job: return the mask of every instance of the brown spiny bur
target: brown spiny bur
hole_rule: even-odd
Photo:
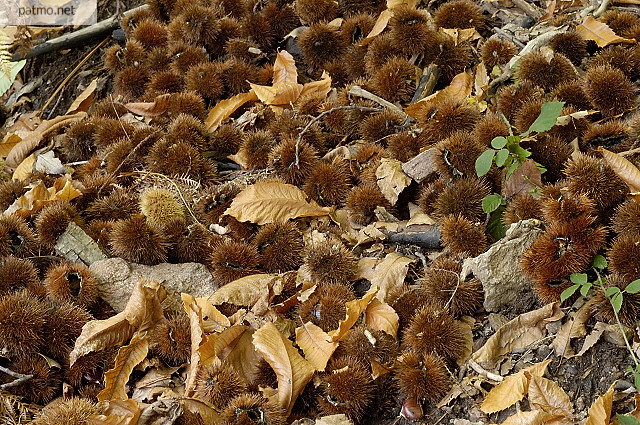
[[[616,287],[622,291],[636,278],[630,277],[624,277],[614,273],[607,276],[604,287],[597,289],[593,298],[594,304],[592,308],[596,313],[596,317],[609,323],[615,324],[618,318],[623,325],[632,328],[636,326],[635,324],[640,313],[640,294],[625,293],[622,299],[622,304],[617,316],[614,312],[610,298],[605,295],[605,291],[609,288]]]
[[[551,94],[557,100],[565,102],[565,105],[573,107],[577,110],[587,110],[592,106],[585,92],[581,80],[577,79],[562,83],[555,87]]]
[[[554,51],[563,55],[573,63],[574,65],[579,66],[584,58],[587,56],[587,42],[575,31],[568,31],[559,34],[553,37],[549,44]]]
[[[25,219],[15,214],[5,215],[0,217],[0,255],[5,256],[14,255],[18,257],[29,257],[37,252],[38,243],[35,234],[27,224]]]
[[[268,131],[262,130],[256,131],[248,131],[244,133],[242,143],[240,147],[239,155],[241,154],[244,158],[246,168],[250,170],[267,168],[269,154],[277,143],[272,134]]]
[[[114,79],[114,91],[126,99],[136,99],[144,94],[145,88],[151,76],[149,70],[143,66],[128,66],[116,72]]]
[[[539,200],[535,198],[530,194],[525,192],[521,192],[509,200],[506,207],[502,220],[504,225],[508,227],[512,224],[522,220],[535,219],[541,220],[542,218],[541,204]]]
[[[212,150],[216,157],[223,157],[237,153],[243,141],[244,132],[233,124],[230,123],[221,125],[208,139],[207,150]],[[267,146],[264,150],[268,153],[270,146]]]
[[[541,303],[546,304],[560,301],[562,292],[574,284],[567,278],[558,278],[547,282],[538,281],[533,283],[533,292],[540,301]],[[574,298],[570,298],[569,304]]]
[[[84,388],[93,393],[99,392],[104,386],[104,373],[115,366],[115,360],[118,350],[117,348],[109,348],[104,350],[92,352],[78,358],[75,363],[64,370],[65,380],[75,388],[80,390],[79,393]]]
[[[390,33],[382,33],[373,40],[368,46],[367,52],[364,57],[364,64],[367,74],[374,75],[386,62],[395,57],[400,57],[402,54],[401,47],[395,44],[393,39]]]
[[[438,401],[448,392],[452,385],[452,381],[447,365],[441,356],[433,353],[428,353],[419,354],[409,350],[403,353],[399,359],[394,374],[397,381],[401,394],[406,397],[415,397],[421,402],[428,401],[434,403]]]
[[[542,99],[531,99],[533,100],[523,102],[520,107],[515,116],[514,123],[515,129],[519,132],[525,132],[537,118],[540,114],[542,105],[545,103]]]
[[[250,39],[246,37],[233,37],[226,41],[224,47],[224,59],[231,59],[233,58],[244,61],[248,63],[255,63],[261,57],[259,46]]]
[[[206,424],[201,415],[196,411],[190,411],[188,408],[183,410],[183,413],[177,419],[174,423],[174,425],[206,425]]]
[[[462,267],[461,262],[449,256],[440,256],[428,266],[423,277],[419,282],[421,291],[429,300],[433,300],[438,305],[445,306],[452,316],[457,317],[468,315],[473,315],[483,303],[484,299],[484,295],[482,284],[476,279],[460,280],[460,274]]]
[[[271,168],[273,168],[277,176],[283,179],[283,182],[298,186],[303,185],[308,175],[319,160],[316,149],[312,146],[305,142],[301,142],[296,150],[297,139],[293,138],[287,138],[273,148],[270,153],[268,163]]]
[[[307,177],[303,189],[308,196],[322,206],[343,205],[349,193],[351,187],[350,174],[346,164],[341,161],[328,162],[320,161],[313,168]]]
[[[362,184],[353,188],[348,195],[346,202],[346,207],[349,214],[349,218],[354,224],[366,226],[376,219],[375,211],[377,207],[384,207],[388,213],[394,214],[395,210],[394,206],[386,199],[378,187],[371,184]]]
[[[132,32],[131,37],[143,45],[145,49],[150,50],[159,47],[165,47],[167,43],[167,27],[162,23],[154,19],[144,19],[138,23]]]
[[[78,225],[83,226],[84,224],[75,207],[68,202],[53,202],[42,209],[38,214],[35,220],[35,225],[39,240],[42,244],[50,248],[54,247],[58,239],[65,231],[70,223],[73,222]]]
[[[127,110],[123,104],[108,99],[104,99],[93,104],[90,109],[91,115],[94,118],[114,118],[116,119],[126,114]]]
[[[454,133],[436,144],[437,154],[435,161],[436,167],[441,176],[450,178],[465,177],[471,178],[476,176],[475,165],[475,161],[486,148],[482,145],[469,133],[460,131]]]
[[[298,36],[298,45],[301,51],[305,63],[314,68],[321,68],[326,64],[338,58],[344,54],[346,49],[346,45],[342,36],[339,28],[325,23],[317,23],[312,25]]]
[[[411,131],[405,131],[407,130],[394,134],[387,138],[387,151],[391,157],[400,161],[405,162],[418,155],[428,142],[424,136]]]
[[[168,54],[171,61],[171,68],[178,74],[183,75],[187,73],[190,68],[200,63],[207,61],[207,54],[203,47],[190,45],[185,43],[173,43],[169,49]]]
[[[95,147],[92,140],[95,127],[93,121],[89,120],[85,120],[72,125],[67,130],[61,140],[61,147],[67,161],[71,162],[88,160],[95,152]]]
[[[144,46],[136,40],[128,40],[124,46],[116,45],[112,46],[106,50],[104,58],[104,64],[107,69],[114,73],[123,69],[128,66],[132,66],[135,67],[140,65],[147,59],[147,53]]]
[[[280,407],[271,403],[260,395],[256,393],[245,393],[231,399],[221,415],[222,420],[221,425],[284,425],[287,423],[286,418],[286,412]]]
[[[211,253],[211,249],[212,245],[217,238],[217,236],[213,234],[200,224],[195,223],[186,227],[180,236],[171,248],[170,257],[176,259],[179,263],[188,262],[197,262],[206,264]]]
[[[449,214],[441,219],[440,225],[441,239],[442,244],[451,254],[456,255],[474,257],[480,254],[486,250],[488,245],[485,222],[473,222],[461,215],[457,215]]]
[[[215,185],[208,187],[201,191],[200,198],[196,203],[195,207],[195,211],[198,218],[207,228],[212,224],[218,224],[220,218],[224,212],[230,205],[234,198],[240,191],[240,187],[232,184],[224,184],[222,185]]]
[[[489,70],[491,70],[496,66],[506,64],[519,50],[517,46],[511,42],[498,37],[491,37],[483,44],[481,52],[483,61]]]
[[[295,2],[295,11],[302,22],[306,25],[312,25],[323,21],[328,22],[338,17],[338,4],[332,0],[299,0]]]
[[[620,69],[609,66],[596,66],[588,69],[583,78],[585,90],[587,96],[594,108],[600,110],[603,115],[608,116],[616,115],[624,112],[633,107],[636,103],[637,89],[624,73]]]
[[[463,72],[473,64],[474,56],[471,52],[472,46],[466,42],[459,42],[455,39],[447,34],[438,32],[437,42],[434,47],[436,55],[433,61],[442,72],[442,80],[449,83],[456,75]]]
[[[393,57],[386,61],[372,76],[370,83],[372,91],[386,100],[393,102],[405,103],[410,101],[415,91],[418,75],[416,66],[408,60],[401,57]]]
[[[600,20],[608,26],[617,34],[621,33],[636,25],[640,24],[640,20],[635,14],[630,11],[622,10],[609,10],[602,14]]]
[[[429,182],[423,183],[418,196],[417,203],[423,213],[431,215],[434,210],[436,200],[447,186],[449,182],[449,179],[438,178],[437,180]]]
[[[123,189],[117,189],[108,195],[97,199],[89,204],[89,205],[84,211],[85,217],[89,220],[98,220],[113,221],[128,218],[129,216],[140,212],[136,197],[128,191]]]
[[[220,11],[214,7],[206,7],[197,3],[191,3],[182,9],[178,15],[171,19],[167,29],[169,38],[171,42],[182,42],[194,45],[203,46],[210,40],[215,38],[220,30],[220,25],[219,21],[221,17]]]
[[[18,291],[0,297],[0,351],[5,356],[11,358],[26,358],[40,350],[45,342],[44,330],[47,318],[47,306],[34,295],[26,290]]]
[[[342,284],[320,285],[307,300],[300,304],[298,311],[301,320],[304,322],[310,321],[327,332],[337,329],[340,321],[345,319],[346,315],[346,310],[345,303],[355,299],[355,295],[350,288]]]
[[[142,165],[140,156],[135,152],[133,150],[135,146],[130,138],[124,137],[117,140],[108,146],[108,153],[104,159],[106,172],[112,175],[117,172],[124,173],[133,172],[134,170]]]
[[[617,274],[623,279],[633,279],[640,278],[640,241],[635,233],[630,232],[626,232],[616,236],[607,252],[608,266],[611,272]]]
[[[199,150],[203,150],[206,148],[208,139],[206,130],[203,122],[200,120],[190,115],[183,114],[179,114],[171,121],[167,129],[167,137],[176,143],[187,143],[192,145]]]
[[[129,138],[135,131],[135,127],[131,124],[118,119],[119,118],[102,117],[92,119],[94,127],[93,142],[97,147],[105,147],[113,143],[118,140],[125,138]]]
[[[48,307],[47,318],[44,330],[47,340],[45,347],[46,354],[60,362],[66,362],[70,353],[74,346],[76,339],[80,336],[83,326],[93,318],[86,310],[74,304],[64,301],[48,302]]]
[[[628,186],[624,183],[604,160],[585,155],[581,155],[568,160],[564,172],[569,179],[569,183],[567,187],[570,192],[577,194],[583,194],[591,199],[595,202],[600,214],[605,216],[610,213],[612,208],[623,202],[629,190]]]
[[[630,199],[617,208],[612,218],[612,228],[616,233],[621,234],[627,233],[632,234],[640,235],[640,202],[634,199]]]
[[[15,180],[9,180],[4,182],[0,183],[0,209],[5,210],[17,199],[27,192],[27,189],[24,182]]]
[[[182,91],[185,86],[182,76],[171,70],[166,70],[153,73],[147,85],[145,96],[146,97],[151,99],[159,95],[170,93],[177,93]]]
[[[33,425],[55,425],[59,424],[74,425],[81,425],[86,424],[89,417],[100,414],[100,410],[96,404],[84,398],[73,397],[69,399],[60,398],[50,403],[41,411],[39,416],[30,423]]]
[[[207,366],[199,368],[196,375],[194,393],[193,397],[212,405],[216,409],[224,409],[234,398],[239,396],[247,391],[247,386],[232,366],[224,364]]]
[[[303,263],[301,251],[302,252],[304,245],[302,234],[295,223],[289,221],[284,223],[272,223],[264,225],[253,238],[252,243],[256,247],[260,257],[259,263],[266,271],[278,273],[296,269]]]
[[[197,93],[191,90],[186,90],[170,96],[169,107],[169,113],[172,115],[177,115],[182,113],[192,115],[197,118],[201,119],[206,115],[205,102],[203,98]]]
[[[367,13],[362,13],[345,18],[341,27],[341,33],[345,43],[348,45],[352,45],[358,43],[367,36],[375,24],[377,18]],[[367,48],[360,49],[355,46],[349,46],[353,48],[352,53],[359,52],[361,57],[360,64],[363,68],[364,53],[365,55]]]
[[[218,182],[219,176],[215,164],[203,156],[198,149],[191,145],[186,143],[174,143],[163,138],[152,146],[146,159],[148,171],[159,173],[174,177],[178,176],[182,177],[186,177],[204,184],[214,184]]]
[[[325,241],[311,244],[306,248],[304,262],[309,270],[311,278],[314,282],[325,284],[338,284],[347,285],[356,278],[358,267],[357,265],[358,261],[356,256],[341,243],[330,239]]]
[[[517,78],[522,81],[527,81],[548,91],[552,90],[560,84],[576,78],[576,73],[570,60],[565,56],[559,53],[554,53],[551,55],[546,55],[542,52],[536,51],[527,54],[521,58],[516,74]]]
[[[497,113],[488,112],[479,120],[473,129],[471,135],[480,146],[488,147],[493,139],[496,137],[501,136],[505,137],[509,135],[509,129],[503,118]]]
[[[9,363],[8,369],[14,372],[25,375],[32,375],[31,378],[17,385],[13,386],[8,389],[10,393],[23,397],[33,403],[44,405],[50,402],[60,394],[62,389],[62,378],[60,370],[49,365],[46,359],[38,354],[34,353],[27,357]],[[4,384],[15,380],[15,378],[0,371],[0,381]]]
[[[171,60],[169,57],[169,49],[166,47],[152,49],[147,55],[146,59],[145,64],[152,72],[154,71],[175,70],[171,66]]]
[[[393,15],[389,22],[390,32],[392,42],[401,49],[403,54],[425,54],[425,48],[434,44],[436,36],[435,31],[425,10],[418,9],[405,5],[393,8]]]
[[[583,272],[589,265],[593,257],[605,243],[607,231],[602,227],[587,227],[593,219],[575,219],[568,223],[556,222],[549,226],[543,233],[539,235],[522,257],[521,265],[525,273],[536,283],[545,284],[567,278],[573,273]]]
[[[110,243],[113,254],[132,262],[150,265],[158,264],[167,261],[168,243],[166,237],[161,233],[152,228],[146,221],[145,216],[141,214],[136,214],[124,219],[118,220],[113,226],[110,236]]]
[[[372,360],[384,366],[391,367],[395,361],[398,353],[398,343],[394,336],[380,330],[373,330],[363,326],[357,326],[348,331],[344,338],[341,340],[340,345],[334,356],[336,358],[344,355],[352,357],[364,365],[368,365]]]
[[[547,171],[540,177],[546,181],[557,181],[563,178],[563,170],[566,162],[570,157],[573,151],[571,145],[567,143],[559,136],[550,133],[538,136],[534,139],[522,143],[521,146],[531,152],[531,159],[545,167]]]
[[[481,28],[484,24],[485,20],[482,13],[482,9],[474,2],[469,0],[451,0],[442,4],[435,12],[434,21],[437,26],[444,28],[458,28],[462,29],[471,28]]]
[[[277,388],[278,382],[277,376],[275,372],[271,366],[264,358],[260,358],[254,368],[254,371],[250,385],[250,389],[259,389],[260,387],[267,388],[265,387]]]
[[[217,283],[221,286],[248,275],[255,274],[259,265],[259,255],[257,249],[252,245],[248,243],[239,241],[227,240],[214,246],[211,253],[209,266],[212,271],[213,276]]]
[[[547,223],[562,222],[570,222],[577,220],[593,219],[597,214],[594,203],[591,199],[584,195],[578,195],[563,189],[559,189],[553,186],[544,186],[543,192],[540,202],[541,211],[543,220]]]
[[[408,286],[404,285],[390,292],[389,297],[389,305],[395,310],[399,317],[399,328],[403,329],[408,326],[409,323],[417,311],[426,304],[420,289],[417,285]]]
[[[596,149],[599,145],[613,152],[622,152],[631,149],[634,141],[630,140],[632,129],[621,120],[616,119],[598,124],[594,124],[588,127],[584,133],[580,145],[582,151],[587,152],[592,149]]]
[[[491,193],[490,188],[486,181],[473,178],[460,178],[452,181],[448,183],[437,197],[433,203],[433,217],[444,217],[451,214],[455,215],[459,215],[471,221],[484,221],[485,214],[482,208],[482,199]]]
[[[183,312],[173,314],[169,314],[166,319],[157,324],[151,337],[150,343],[152,351],[167,365],[173,367],[182,365],[189,362],[191,355],[191,335],[189,317]]]
[[[0,257],[0,296],[21,288],[34,289],[40,284],[37,270],[31,260],[18,258],[14,256]]]
[[[505,115],[505,116],[509,122],[514,122],[516,115],[524,103],[536,100],[542,100],[545,92],[539,87],[528,81],[524,81],[519,84],[513,84],[505,87],[500,90],[497,97],[498,101],[497,107],[498,111]]]
[[[276,37],[281,40],[282,39],[293,30],[301,25],[299,18],[296,14],[293,5],[287,5],[286,2],[282,2],[282,6],[278,5],[278,2],[272,2],[266,4],[262,9],[261,14],[267,18],[270,22]]]
[[[363,13],[367,13],[372,15],[377,16],[386,8],[386,2],[383,0],[352,0],[348,1],[339,3],[340,11],[345,17],[351,16],[355,14]]]
[[[432,113],[429,120],[425,123],[423,131],[430,140],[437,142],[459,131],[472,131],[480,118],[480,114],[477,108],[468,104],[449,101],[438,106]]]
[[[219,98],[223,95],[225,88],[222,68],[219,63],[209,62],[202,62],[190,68],[185,77],[186,88],[197,93],[207,100],[214,100]]]
[[[369,371],[363,364],[351,357],[344,356],[332,359],[329,367],[329,371],[321,377],[321,382],[320,386],[322,393],[318,400],[322,416],[338,414],[344,414],[355,423],[359,423],[364,417],[374,398],[375,387]]]
[[[178,219],[184,219],[185,215],[183,206],[171,190],[158,187],[154,187],[143,192],[140,196],[140,202],[139,204],[140,210],[145,217],[147,224],[157,229],[163,229],[171,220]]]
[[[379,113],[372,113],[365,118],[359,123],[358,130],[366,142],[376,142],[380,143],[381,139],[385,139],[389,136],[398,132],[404,124],[404,117],[397,112],[389,109],[386,109]]]
[[[224,55],[226,42],[240,34],[242,30],[240,22],[235,17],[225,16],[219,20],[220,30],[215,38],[208,41],[205,47],[211,58],[220,58]]]
[[[589,59],[588,64],[588,68],[607,66],[619,69],[631,80],[634,81],[640,77],[640,71],[638,67],[640,64],[640,51],[634,48],[630,48],[622,45],[611,45],[602,49],[594,56]]]
[[[50,266],[46,273],[43,283],[46,289],[47,295],[51,300],[58,301],[68,301],[80,306],[87,308],[91,307],[97,300],[98,296],[98,288],[95,276],[85,265],[75,264],[65,261],[64,262]]]
[[[465,331],[465,324],[456,320],[446,311],[427,304],[416,313],[405,330],[402,341],[403,347],[414,352],[420,357],[428,353],[434,353],[440,356],[449,363],[454,364],[461,359],[467,351],[468,342]]]

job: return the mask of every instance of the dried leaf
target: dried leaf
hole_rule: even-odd
[[[247,328],[244,332],[229,345],[229,351],[225,356],[221,355],[222,358],[238,372],[239,376],[243,378],[247,384],[252,383],[255,373],[255,367],[258,363],[260,359],[260,354],[254,349],[253,340],[253,334],[256,332],[251,328]]]
[[[91,417],[86,420],[87,425],[136,425],[140,416],[142,411],[140,403],[135,400],[129,399],[124,400],[120,400],[104,401],[102,409],[103,414]]]
[[[296,101],[303,89],[302,85],[297,83],[297,69],[295,65],[295,61],[290,53],[285,50],[281,50],[277,55],[274,65],[274,69],[273,82],[272,86],[264,86],[250,83],[251,87],[260,101],[268,105],[287,105]]]
[[[338,414],[334,415],[326,416],[315,419],[315,425],[353,425],[353,423],[346,415],[342,414]]]
[[[391,306],[385,303],[381,302],[378,298],[374,298],[368,306],[365,312],[365,324],[370,328],[383,331],[397,338],[397,334],[399,325],[399,316]]]
[[[384,259],[380,262],[375,259],[375,266],[367,259],[361,259],[359,263],[360,272],[359,277],[367,279],[371,281],[372,286],[377,286],[379,289],[377,298],[382,301],[387,301],[388,294],[395,289],[401,287],[404,283],[405,278],[407,274],[409,266],[415,260],[399,255],[395,251],[386,255]]]
[[[64,174],[68,171],[63,165],[60,159],[56,158],[52,150],[42,154],[38,155],[35,164],[35,170],[47,174]],[[15,170],[17,171],[20,166]],[[15,171],[14,174],[15,177]]]
[[[78,358],[93,351],[98,351],[111,347],[124,345],[136,332],[142,333],[153,329],[155,325],[163,319],[163,314],[161,304],[161,294],[165,290],[158,282],[148,282],[141,279],[137,283],[123,311],[105,320],[93,320],[88,322],[83,326],[81,334],[76,341],[74,348],[68,357],[71,367]]]
[[[391,9],[387,9],[382,11],[376,21],[373,27],[364,39],[362,39],[359,45],[364,46],[368,45],[374,38],[384,31],[393,15],[393,11]]]
[[[311,96],[320,98],[324,99],[331,90],[331,86],[332,80],[328,73],[325,70],[321,76],[321,80],[305,83],[299,97],[300,98],[304,96]]]
[[[53,187],[47,189],[41,180],[33,187],[23,195],[14,201],[14,203],[6,209],[5,214],[11,214],[15,213],[25,217],[27,217],[38,211],[46,204],[56,201],[69,201],[83,194],[75,188],[70,180],[65,177],[60,177],[54,181]]]
[[[185,387],[184,394],[188,397],[193,396],[195,384],[196,376],[201,366],[201,345],[207,341],[203,331],[202,312],[194,297],[189,294],[182,293],[181,296],[186,312],[189,318],[191,341],[191,354],[188,374],[185,383]]]
[[[541,410],[535,410],[531,411],[521,411],[513,415],[505,420],[501,425],[559,425],[563,423],[557,421],[563,418],[560,416],[550,414]]]
[[[415,8],[417,4],[417,0],[387,0],[387,9],[391,9],[405,5],[411,8]]]
[[[480,408],[483,412],[488,414],[497,412],[506,409],[517,402],[523,399],[527,393],[529,388],[529,381],[531,376],[543,376],[550,361],[550,359],[543,362],[535,364],[523,369],[516,373],[505,378],[502,382],[497,385],[487,394],[483,403]]]
[[[277,376],[278,384],[277,388],[278,394],[278,404],[289,414],[296,399],[310,380],[315,372],[315,368],[306,360],[300,355],[289,339],[285,337],[281,334],[273,323],[269,322],[259,329],[253,335],[253,343],[256,349],[273,369]]]
[[[528,399],[532,408],[545,411],[550,414],[563,417],[570,422],[573,415],[573,407],[568,395],[554,382],[541,376],[530,375],[528,394]]]
[[[80,111],[86,112],[92,104],[95,96],[95,91],[97,87],[97,79],[93,79],[87,87],[73,102],[70,106],[66,113],[66,115],[72,114]]]
[[[273,84],[274,86],[287,83],[297,83],[297,70],[293,56],[287,50],[281,50],[276,57],[273,69]]]
[[[592,331],[585,339],[581,348],[579,352],[574,356],[579,357],[581,356],[598,342],[601,337],[609,327],[608,325],[602,322],[597,322]]]
[[[539,309],[528,312],[520,315],[508,322],[497,330],[481,348],[473,354],[473,358],[477,363],[490,362],[497,357],[517,349],[526,347],[544,337],[545,327],[547,323],[561,319],[564,314],[559,308],[559,302],[548,304]]]
[[[209,297],[209,301],[214,305],[219,305],[224,303],[228,303],[239,306],[251,307],[260,299],[268,296],[269,290],[269,284],[273,279],[275,275],[269,274],[255,274],[240,278],[221,287],[217,290]]]
[[[487,90],[489,89],[489,78],[487,70],[484,62],[480,62],[476,68],[474,83],[474,94],[476,99],[481,100],[485,98]]]
[[[635,43],[637,40],[624,38],[617,35],[615,33],[609,26],[604,23],[597,20],[591,16],[586,16],[581,24],[576,26],[576,31],[584,40],[594,40],[599,47],[604,47],[610,44],[623,43]]]
[[[514,171],[505,182],[503,186],[503,196],[508,199],[517,194],[524,193],[526,192],[542,186],[541,178],[542,174],[541,171],[533,160],[529,159]]]
[[[292,218],[305,217],[314,217],[327,215],[331,209],[327,207],[321,207],[313,201],[307,202],[304,192],[295,186],[278,182],[260,182],[247,187],[235,197],[231,205],[224,213],[241,221],[249,221],[260,225],[277,222],[285,222]]]
[[[247,328],[245,325],[236,324],[218,334],[213,334],[207,335],[206,341],[200,345],[200,362],[202,366],[207,366],[213,363],[217,357],[244,333]]]
[[[420,121],[426,121],[428,117],[434,109],[444,102],[451,101],[459,102],[470,96],[474,87],[474,78],[471,72],[467,71],[456,75],[448,86],[441,90],[415,103],[408,106],[404,109],[407,114]]]
[[[6,135],[4,139],[0,144],[0,157],[5,158],[14,146],[21,142],[22,138],[18,135],[14,133],[11,133]]]
[[[331,337],[319,327],[311,322],[306,322],[300,327],[296,328],[296,343],[303,351],[305,355],[305,359],[318,371],[323,371],[326,367],[327,363],[331,356],[338,346],[338,342],[333,342]]]
[[[587,331],[585,325],[593,313],[593,306],[591,302],[588,302],[583,305],[575,314],[572,318],[563,325],[557,333],[553,341],[550,346],[554,349],[554,354],[568,358],[572,357],[576,354],[570,344],[571,339],[582,337],[586,335]]]
[[[15,169],[12,175],[12,180],[23,181],[27,179],[33,172],[34,165],[36,160],[36,154],[31,154],[24,159]]]
[[[186,398],[180,398],[179,401],[185,410],[187,410],[192,413],[196,413],[200,415],[205,424],[215,424],[222,423],[222,418],[220,413],[215,410],[210,406],[198,399],[190,398],[184,397]]]
[[[98,401],[115,400],[124,400],[128,399],[126,385],[129,379],[131,373],[135,367],[146,358],[149,348],[149,341],[146,330],[142,333],[136,333],[132,338],[128,345],[120,348],[116,357],[114,367],[105,373],[105,388],[97,395]]]
[[[209,298],[194,298],[194,302],[200,307],[201,311],[203,326],[203,330],[205,333],[220,332],[231,326],[229,319],[217,309],[213,305]]]
[[[363,313],[378,291],[378,288],[372,284],[371,287],[365,295],[360,299],[356,299],[345,303],[346,311],[346,317],[339,322],[339,327],[329,333],[333,341],[340,341],[344,336],[353,326],[357,321],[362,313]]]
[[[611,152],[599,146],[597,150],[601,153],[604,160],[613,170],[628,186],[631,193],[640,192],[640,170],[631,162],[618,154]]]
[[[155,97],[154,102],[131,102],[124,105],[129,111],[136,115],[144,117],[157,117],[166,114],[168,110],[170,102],[171,94],[163,94]]]
[[[439,28],[437,32],[443,33],[447,35],[454,41],[454,46],[464,42],[478,39],[482,38],[475,28],[467,28],[463,29],[457,28]]]
[[[387,158],[382,158],[380,164],[376,170],[377,183],[382,193],[389,202],[393,205],[395,205],[398,199],[399,194],[411,183],[411,179],[403,172],[402,167],[403,163],[395,159]]]
[[[253,90],[246,93],[240,93],[228,99],[223,100],[219,102],[210,110],[204,123],[208,132],[213,132],[218,128],[220,124],[232,115],[235,111],[248,102],[258,100],[258,98]]]
[[[609,387],[606,393],[596,399],[588,410],[588,417],[584,425],[610,425],[612,411],[615,382]]]

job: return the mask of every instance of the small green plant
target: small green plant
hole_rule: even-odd
[[[9,50],[12,42],[11,38],[6,34],[0,30],[0,96],[2,96],[12,85],[18,73],[25,65],[26,61],[22,60],[17,62],[11,61],[12,57]]]
[[[616,417],[620,425],[640,425],[640,420],[631,415],[623,415],[617,414]]]

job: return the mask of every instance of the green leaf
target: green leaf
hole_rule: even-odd
[[[513,145],[509,147],[510,151],[516,155],[521,158],[528,158],[531,154],[531,152],[523,148],[518,145]]]
[[[550,130],[555,124],[557,119],[560,115],[565,102],[553,101],[551,102],[547,102],[542,105],[540,114],[534,122],[525,133],[527,135],[533,132],[541,133]]]
[[[561,302],[563,302],[570,297],[577,291],[580,286],[578,283],[567,288],[562,292],[560,296]]]
[[[640,372],[636,371],[635,370],[633,374],[634,380],[634,386],[635,386],[637,391],[639,391],[640,389]]]
[[[495,158],[495,162],[498,167],[502,167],[505,163],[508,157],[509,157],[509,153],[508,149],[503,148],[498,151]]]
[[[15,78],[22,69],[26,63],[26,60],[22,60],[18,62],[8,62],[6,68],[0,74],[0,96],[2,96],[11,86],[15,80]]]
[[[492,165],[495,154],[495,150],[491,149],[486,149],[476,160],[475,165],[475,169],[478,177],[481,177],[488,173]]]
[[[502,218],[506,207],[502,205],[492,213],[487,224],[487,231],[492,238],[496,241],[504,237],[506,233],[506,229],[503,223]]]
[[[607,263],[606,259],[603,255],[597,254],[594,258],[592,262],[592,267],[596,268],[601,270],[606,268],[607,267]]]
[[[583,273],[574,273],[570,275],[570,281],[577,284],[584,284],[588,282],[588,278],[587,274]]]
[[[500,149],[506,146],[507,142],[506,138],[502,136],[496,136],[491,142],[491,146],[496,149]]]
[[[511,135],[506,137],[507,141],[510,144],[519,143],[521,139],[521,137],[517,135]]]
[[[616,417],[620,425],[640,425],[640,421],[634,417],[630,415],[625,415],[617,414]]]
[[[581,286],[580,291],[581,295],[585,297],[586,297],[593,284],[589,282],[587,282],[587,283]]]
[[[634,294],[640,292],[640,279],[637,279],[628,284],[624,291],[630,294]]]
[[[519,167],[520,165],[516,160],[509,165],[507,172],[505,176],[505,180],[507,180]]]
[[[623,300],[623,296],[621,292],[617,292],[610,300],[612,306],[616,313],[617,313],[621,310]]]
[[[605,296],[610,297],[621,292],[620,288],[613,286],[614,287],[610,287],[605,290]]]
[[[503,199],[501,195],[497,194],[486,195],[482,200],[482,208],[485,213],[490,213],[498,209],[503,203]]]

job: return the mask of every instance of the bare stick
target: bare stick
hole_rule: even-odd
[[[472,369],[473,369],[482,376],[483,376],[491,380],[498,382],[502,382],[504,379],[504,377],[486,370],[480,365],[472,359],[469,359],[468,362]]]
[[[338,111],[355,110],[359,110],[365,112],[380,112],[383,110],[379,108],[365,107],[357,105],[346,105],[337,107],[324,111],[314,118],[303,128],[299,134],[296,142],[295,151],[295,165],[298,169],[300,167],[299,160],[299,146],[301,142],[303,136],[310,128],[313,124],[317,122],[325,116],[331,113]]]
[[[497,27],[492,27],[492,31],[503,38],[515,44],[522,49],[526,46],[510,34],[502,29]]]
[[[596,18],[598,18],[606,11],[610,4],[611,0],[602,0],[602,2],[596,11],[594,11],[593,16]]]
[[[402,115],[406,120],[410,118],[401,108],[386,100],[368,91],[357,85],[355,85],[349,90],[348,94],[367,99],[375,102],[386,108],[393,110]]]
[[[633,155],[639,153],[640,153],[640,147],[626,151],[622,152],[619,153],[619,155],[624,157]]]
[[[523,11],[529,16],[535,20],[538,20],[542,15],[542,13],[538,10],[529,4],[527,1],[523,0],[513,0],[513,3],[519,8]]]
[[[414,225],[396,232],[389,232],[383,229],[382,232],[387,236],[387,240],[384,242],[414,245],[429,249],[435,249],[440,248],[440,230],[438,226],[420,226]]]
[[[16,378],[14,381],[0,385],[0,389],[3,390],[16,386],[20,385],[33,377],[33,375],[26,375],[15,372],[0,365],[0,371]]]

